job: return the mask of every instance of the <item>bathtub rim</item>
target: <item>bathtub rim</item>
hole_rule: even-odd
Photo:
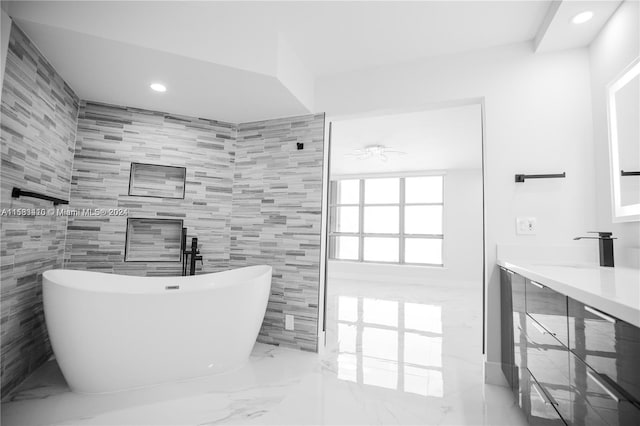
[[[190,276],[138,276],[62,268],[46,270],[43,274],[43,286],[55,285],[73,290],[101,293],[141,295],[163,294],[177,294],[220,289],[231,286],[239,285],[244,282],[260,279],[266,275],[272,276],[273,270],[272,266],[262,264],[236,268],[223,271]],[[169,289],[165,287],[179,285],[179,289]]]

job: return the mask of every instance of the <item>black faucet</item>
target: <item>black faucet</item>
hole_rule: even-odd
[[[612,234],[611,232],[587,232],[590,233],[596,233],[600,235],[597,237],[575,237],[574,240],[587,239],[599,239],[599,248],[600,266],[607,267],[614,267],[614,263],[613,240],[617,238],[611,238]]]
[[[186,244],[187,228],[183,228],[182,231],[181,245],[182,255],[182,276],[190,275],[195,275],[196,269],[196,261],[201,261],[203,267],[203,257],[199,254],[200,252],[198,248],[198,241],[197,237],[193,237],[191,243],[191,249],[187,250]]]
[[[201,255],[199,255],[200,252],[198,248],[198,239],[194,236],[191,241],[190,262],[190,270],[189,275],[195,275],[196,269],[196,261],[199,260],[203,263],[203,260]]]

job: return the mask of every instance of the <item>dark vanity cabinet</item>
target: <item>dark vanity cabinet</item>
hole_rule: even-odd
[[[525,291],[525,281],[523,277],[508,270],[501,268],[502,320],[503,327],[502,332],[502,369],[515,397],[519,398],[520,387],[519,383],[523,378],[523,371],[526,371],[526,336],[523,331],[526,326]]]
[[[553,396],[556,392],[556,386],[549,386],[557,377],[557,364],[562,364],[556,360],[550,363],[556,366],[555,371],[549,368],[547,349],[551,346],[547,338],[555,339],[550,334],[532,334],[529,330],[539,326],[527,313],[529,308],[527,304],[530,285],[524,277],[501,267],[501,290],[502,302],[501,306],[502,332],[502,369],[518,403],[524,411],[529,423],[533,425],[566,425],[558,412],[557,402],[558,395]],[[541,302],[537,301],[533,305],[539,311],[545,311],[540,308]],[[534,375],[531,369],[538,372],[538,378]],[[564,370],[568,369],[568,365],[561,365]],[[537,296],[535,300],[541,300]]]
[[[547,405],[553,406],[560,416],[565,419],[570,417],[571,409],[569,363],[566,348],[550,333],[529,316],[527,316],[526,343],[528,369],[537,382],[538,391],[544,398]]]
[[[559,426],[565,426],[565,424],[549,396],[545,392],[539,383],[530,373],[528,369],[524,369],[521,383],[521,387],[519,403],[523,410],[530,425]]]
[[[581,405],[588,404],[610,425],[640,425],[640,329],[590,306],[569,298],[568,303],[569,344],[576,391],[576,399]]]
[[[512,389],[514,388],[513,380],[514,372],[514,353],[513,349],[514,344],[513,333],[513,327],[511,315],[513,311],[512,292],[512,277],[514,273],[502,268],[500,269],[501,291],[501,339],[502,343],[501,348],[501,367],[507,381]]]
[[[501,267],[502,368],[513,393],[531,425],[586,425],[635,426],[640,424],[640,329],[603,312],[583,304],[544,285]]]
[[[557,292],[550,288],[526,278],[526,312],[535,320],[535,324],[539,325],[543,332],[554,337],[565,347],[568,345],[567,304],[567,297]]]

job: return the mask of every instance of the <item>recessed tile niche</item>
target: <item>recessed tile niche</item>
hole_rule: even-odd
[[[184,199],[185,193],[186,167],[181,167],[131,162],[129,186],[129,195],[138,196],[168,198]]]
[[[168,262],[179,262],[181,259],[181,236],[183,224],[183,220],[175,219],[137,218],[127,218],[127,226],[125,252],[125,261]]]

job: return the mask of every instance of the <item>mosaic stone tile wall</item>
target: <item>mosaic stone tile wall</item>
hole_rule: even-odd
[[[7,209],[0,221],[1,298],[0,319],[2,398],[6,397],[13,388],[50,356],[51,351],[44,322],[42,303],[42,274],[45,270],[62,267],[67,218],[53,215],[33,215],[21,216],[11,213],[11,209],[48,209],[53,207],[52,202],[31,198],[11,199],[11,191],[14,186],[68,200],[69,195],[79,99],[19,28],[14,23],[11,30],[3,87],[0,122],[1,128],[1,184],[0,209]]]
[[[262,342],[295,347],[310,351],[317,351],[318,293],[319,285],[324,114],[313,115],[250,123],[239,124],[236,145],[236,163],[233,188],[233,214],[231,226],[231,267],[237,267],[253,264],[270,264],[274,269],[270,299],[259,338]],[[295,315],[294,331],[284,330],[284,314]],[[304,143],[302,151],[297,149],[297,143]]]
[[[69,206],[58,206],[74,215],[3,216],[1,231],[1,280],[2,397],[6,397],[16,385],[52,354],[43,320],[42,297],[42,272],[59,267],[133,275],[180,275],[182,262],[124,262],[127,218],[182,219],[190,237],[198,236],[204,263],[197,273],[217,271],[256,264],[268,264],[275,267],[271,294],[259,341],[317,351],[317,335],[324,114],[248,123],[234,124],[80,100],[19,29],[13,26],[2,94],[2,163],[1,208],[53,208],[50,202],[28,198],[11,199],[11,188],[15,186],[69,200]],[[131,162],[186,167],[185,199],[128,196]],[[295,315],[295,330],[284,331],[284,314]],[[304,149],[298,150],[297,143],[304,143]]]
[[[313,115],[237,125],[87,102],[80,110],[70,205],[72,209],[128,209],[128,217],[165,218],[182,218],[190,236],[196,235],[202,244],[205,272],[265,263],[274,267],[271,298],[259,340],[264,342],[292,346],[311,351],[317,350],[317,334],[324,115]],[[180,263],[162,262],[124,262],[126,216],[74,217],[69,218],[66,252],[66,267],[132,275],[171,275],[180,273]],[[130,162],[161,164],[187,168],[185,199],[153,198],[128,195]],[[284,313],[295,315],[296,322],[294,331],[284,331]],[[297,150],[297,142],[304,143],[304,149]]]
[[[115,209],[116,213],[123,211],[125,215],[73,216],[69,218],[64,267],[130,275],[180,275],[182,262],[124,262],[127,218],[182,219],[188,230],[188,246],[192,236],[198,237],[204,262],[203,268],[198,261],[198,273],[220,271],[228,268],[232,190],[236,128],[234,124],[138,109],[82,101],[80,109],[72,179],[70,209]],[[186,167],[185,199],[159,198],[128,195],[131,162]],[[149,244],[165,245],[163,241],[150,239]]]

